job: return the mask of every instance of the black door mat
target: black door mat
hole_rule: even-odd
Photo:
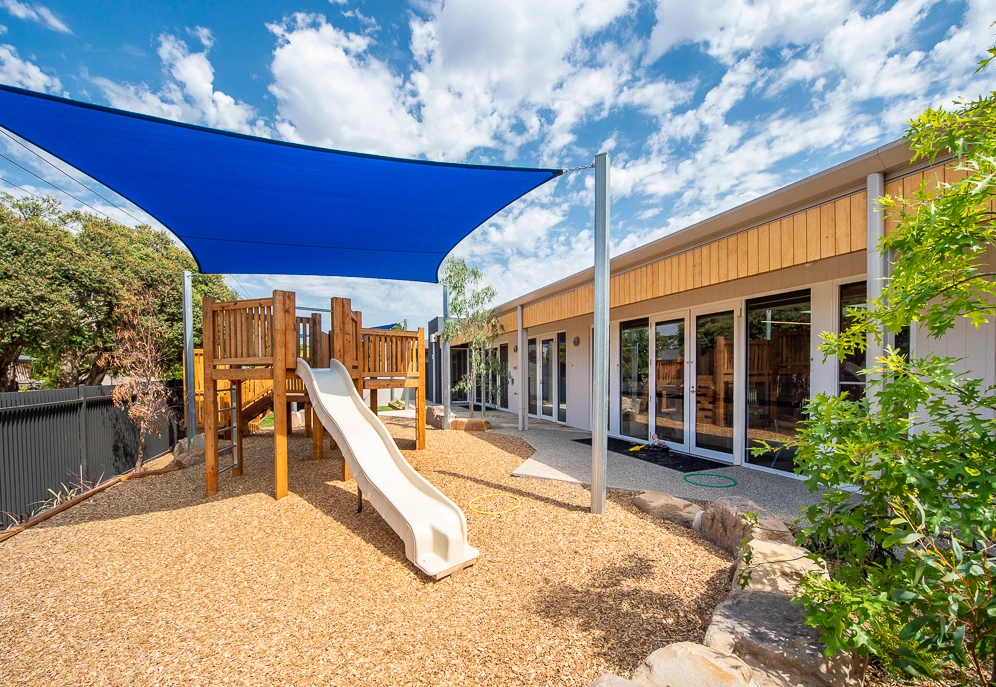
[[[630,450],[637,444],[609,437],[608,442],[608,450],[617,454],[624,455],[685,473],[692,473],[729,467],[731,465],[694,456],[672,450],[664,451],[643,448],[639,451]],[[574,441],[590,446],[592,442],[591,438],[574,439]]]

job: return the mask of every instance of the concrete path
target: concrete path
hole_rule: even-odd
[[[789,523],[800,517],[800,509],[817,501],[818,495],[809,493],[805,484],[796,479],[742,467],[719,467],[708,472],[729,476],[738,481],[737,486],[721,489],[699,487],[684,481],[684,473],[609,451],[607,455],[608,469],[606,481],[608,488],[635,491],[652,490],[688,499],[710,501],[729,495],[744,495]],[[524,432],[517,431],[513,415],[501,413],[513,419],[493,431],[521,437],[535,449],[536,453],[513,472],[513,476],[560,480],[588,485],[590,481],[591,447],[573,440],[591,437],[590,433],[548,422],[530,420],[529,429]],[[489,417],[497,414],[489,410]]]

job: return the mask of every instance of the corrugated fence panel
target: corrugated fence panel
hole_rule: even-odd
[[[103,386],[21,392],[0,393],[0,511],[19,518],[27,515],[50,497],[49,489],[57,492],[84,479],[108,479],[132,468],[137,457],[138,433],[125,411],[114,406],[112,399],[113,387]],[[175,421],[171,419],[160,424],[160,435],[147,437],[144,458],[149,459],[167,452],[178,437]]]

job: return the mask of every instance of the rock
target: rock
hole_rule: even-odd
[[[439,429],[443,429],[444,406],[440,405],[428,405],[426,408],[426,425]]]
[[[826,658],[817,630],[805,625],[804,608],[800,605],[791,603],[788,595],[763,591],[747,590],[732,592],[715,611],[705,637],[704,644],[722,653],[735,654],[753,667],[760,667],[766,676],[768,684],[801,684],[807,687],[842,687],[846,685],[860,685],[863,680],[863,661],[854,661],[848,656],[839,656],[832,659]]]
[[[625,679],[611,673],[603,675],[590,684],[589,687],[645,687],[645,684],[630,680]]]
[[[652,653],[633,673],[632,682],[650,687],[747,687],[752,684],[753,669],[738,657],[693,642],[680,642],[663,647]]]
[[[634,504],[641,510],[658,518],[674,522],[688,528],[692,528],[697,516],[704,510],[696,504],[679,498],[653,491],[646,491],[634,497]]]
[[[484,431],[492,429],[492,425],[489,421],[476,418],[451,418],[450,430],[473,431]]]
[[[782,593],[791,596],[795,594],[797,586],[804,575],[814,573],[826,575],[826,568],[808,557],[808,551],[804,548],[773,541],[753,540],[747,543],[752,555],[750,569],[750,582],[747,589],[758,591]],[[735,590],[740,589],[739,580],[746,567],[740,560],[735,574],[733,584]]]
[[[174,457],[178,457],[187,452],[194,449],[203,449],[205,445],[205,435],[202,433],[189,438],[185,438],[178,441],[174,446],[172,452]]]
[[[205,460],[205,452],[203,448],[197,448],[183,454],[182,458],[177,458],[176,454],[174,454],[174,461],[185,467],[204,464]]]
[[[782,520],[762,508],[754,502],[742,496],[729,496],[718,499],[707,506],[701,518],[700,530],[706,538],[734,555],[739,552],[745,529],[741,516],[749,512],[756,512],[758,516],[758,524],[751,533],[749,539],[775,541],[794,545],[794,538]]]

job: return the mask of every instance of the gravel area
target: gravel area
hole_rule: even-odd
[[[585,685],[605,671],[627,674],[650,652],[673,641],[700,641],[713,608],[724,595],[729,557],[691,532],[636,511],[631,494],[612,491],[604,517],[587,514],[588,492],[576,484],[509,476],[533,450],[518,436],[428,430],[428,450],[415,452],[411,419],[384,419],[414,466],[466,511],[471,543],[482,551],[478,564],[438,583],[422,576],[404,557],[403,545],[369,504],[357,515],[355,483],[335,481],[341,456],[311,462],[311,440],[297,433],[290,441],[290,497],[277,502],[272,499],[272,440],[265,435],[247,438],[245,477],[222,476],[218,496],[205,500],[202,467],[120,484],[0,545],[0,571],[5,587],[0,600],[0,685]],[[521,508],[502,516],[482,516],[467,509],[469,499],[500,490],[521,497]]]

